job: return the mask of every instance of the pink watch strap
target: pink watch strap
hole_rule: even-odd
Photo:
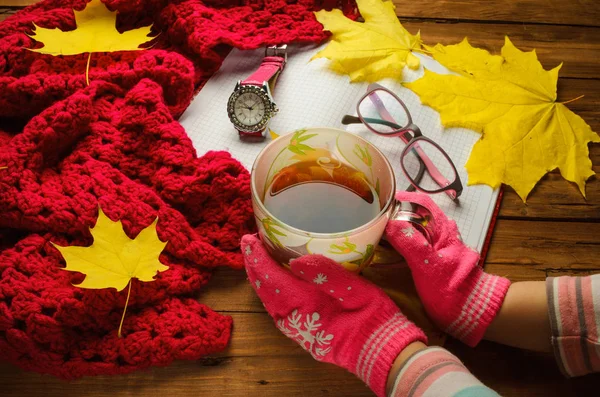
[[[269,88],[273,89],[272,85],[274,81],[278,75],[283,69],[285,64],[285,60],[283,57],[273,56],[269,56],[264,58],[259,68],[251,75],[240,84],[245,85],[251,85],[262,86],[264,82],[268,82],[272,86]],[[272,84],[271,79],[274,79]]]
[[[253,85],[261,87],[266,81],[271,91],[273,91],[275,83],[279,74],[284,68],[286,61],[286,57],[274,56],[266,56],[257,70],[247,78],[241,82],[241,85]],[[265,137],[265,129],[253,132],[238,130],[240,138],[249,141],[262,141]]]

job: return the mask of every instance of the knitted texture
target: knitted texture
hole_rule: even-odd
[[[401,351],[412,342],[419,341],[426,342],[426,335],[402,314],[394,302],[380,289],[359,276],[344,269],[341,265],[321,255],[306,255],[291,262],[291,272],[269,257],[260,240],[254,236],[243,236],[242,251],[245,256],[245,265],[249,280],[279,329],[311,354],[316,360],[335,364],[348,370],[360,378],[380,397],[384,397],[387,379],[393,363]]]
[[[160,32],[151,49],[146,51],[95,53],[91,56],[90,80],[110,81],[128,89],[143,77],[150,77],[163,87],[165,100],[174,116],[181,114],[191,99],[194,89],[206,81],[219,67],[229,48],[254,49],[266,45],[296,42],[318,42],[326,37],[321,24],[316,21],[312,10],[335,7],[339,2],[348,13],[355,13],[355,8],[351,1],[315,0],[210,0],[202,2],[195,0],[105,0],[105,4],[112,10],[118,10],[117,26],[121,31],[154,23],[154,32]],[[86,5],[85,0],[45,0],[9,17],[0,24],[0,117],[21,118],[28,119],[53,103],[85,87],[86,54],[63,57],[34,53],[23,49],[41,45],[25,34],[32,32],[32,23],[45,28],[76,29],[73,8],[80,10]],[[192,61],[193,73],[189,74],[189,66],[178,69],[187,60]]]
[[[485,331],[497,314],[501,307],[510,284],[508,279],[486,273],[478,266],[479,254],[462,242],[456,223],[448,218],[426,194],[403,192],[399,192],[395,195],[397,200],[419,204],[429,210],[433,218],[430,228],[432,241],[428,242],[426,238],[407,221],[391,221],[386,228],[386,238],[405,259],[411,271],[417,291],[428,314],[435,323],[446,332],[470,346],[475,346],[483,338]]]
[[[108,7],[120,11],[116,26],[123,30],[152,23],[160,33],[152,50],[92,54],[89,88],[85,84],[85,54],[60,58],[26,51],[38,44],[26,35],[33,25],[67,30],[75,28],[72,7],[83,10],[85,1],[45,0],[12,16],[0,24],[0,166],[9,167],[0,171],[0,357],[21,367],[70,379],[86,375],[125,373],[153,365],[166,365],[175,359],[194,359],[226,348],[232,327],[232,318],[217,313],[193,299],[210,278],[210,269],[221,265],[241,269],[240,237],[255,230],[251,206],[248,172],[226,152],[210,152],[199,159],[183,128],[173,119],[183,112],[197,89],[217,69],[230,46],[249,49],[280,42],[319,41],[325,37],[311,11],[322,6],[314,1],[224,1],[108,0]],[[133,238],[158,216],[157,235],[168,242],[160,260],[170,268],[156,276],[156,281],[144,283],[134,279],[121,339],[116,335],[127,292],[112,289],[86,290],[72,286],[85,276],[62,270],[64,262],[59,252],[49,244],[88,246],[93,241],[89,229],[95,224],[99,205],[111,220],[121,219],[126,233]]]

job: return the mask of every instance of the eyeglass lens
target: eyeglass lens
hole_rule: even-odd
[[[374,90],[359,103],[358,110],[365,123],[370,128],[380,133],[392,133],[408,125],[409,121],[408,115],[403,107],[396,98],[385,90]]]
[[[401,161],[404,169],[413,184],[417,186],[423,191],[432,193],[440,190],[456,180],[457,176],[450,161],[438,147],[426,140],[415,140],[407,148],[404,156]],[[427,167],[428,172],[423,173],[421,177],[417,177],[420,165],[419,158],[423,161]]]

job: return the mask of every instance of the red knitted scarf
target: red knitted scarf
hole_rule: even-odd
[[[193,298],[210,277],[210,269],[219,266],[242,267],[239,237],[254,230],[247,171],[226,152],[210,152],[199,159],[187,135],[175,118],[184,111],[196,89],[218,68],[230,45],[247,50],[268,44],[321,41],[325,36],[311,11],[336,5],[337,1],[297,0],[199,0],[179,1],[155,0],[106,0],[108,7],[120,11],[117,27],[124,30],[152,23],[161,34],[152,50],[115,53],[93,53],[88,88],[84,77],[86,56],[53,57],[24,50],[37,44],[24,33],[31,31],[33,21],[44,28],[75,29],[73,8],[84,9],[85,0],[47,0],[21,11],[0,24],[0,166],[9,167],[0,171],[0,357],[27,369],[71,379],[86,375],[125,373],[153,365],[166,365],[175,359],[194,359],[224,349],[230,337],[232,318],[216,313]],[[127,291],[79,289],[71,284],[80,282],[84,275],[63,271],[64,260],[48,241],[64,245],[89,245],[93,241],[88,229],[95,224],[99,205],[112,220],[121,219],[127,234],[134,237],[158,215],[158,237],[169,241],[160,259],[170,269],[157,275],[155,282],[143,283],[134,280],[122,338],[117,338],[117,330]]]

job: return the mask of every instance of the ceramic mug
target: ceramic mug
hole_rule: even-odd
[[[321,254],[334,260],[350,270],[358,272],[371,263],[388,221],[392,219],[400,219],[412,222],[427,236],[431,219],[430,213],[422,207],[399,202],[395,199],[396,181],[393,169],[388,160],[374,145],[359,136],[339,129],[329,128],[308,128],[277,137],[260,152],[253,165],[251,175],[251,187],[253,208],[260,238],[273,258],[285,265],[295,258],[308,254]],[[290,225],[275,217],[265,206],[265,198],[272,193],[274,185],[282,180],[282,175],[301,162],[311,162],[310,174],[294,175],[292,181],[287,176],[288,187],[301,183],[336,179],[336,170],[345,169],[344,178],[352,180],[353,190],[371,190],[373,199],[378,201],[379,211],[367,222],[350,230],[333,233],[320,233],[302,230]],[[289,211],[298,211],[298,208],[289,207]],[[335,204],[336,197],[330,197]],[[342,180],[346,187],[350,185]]]

